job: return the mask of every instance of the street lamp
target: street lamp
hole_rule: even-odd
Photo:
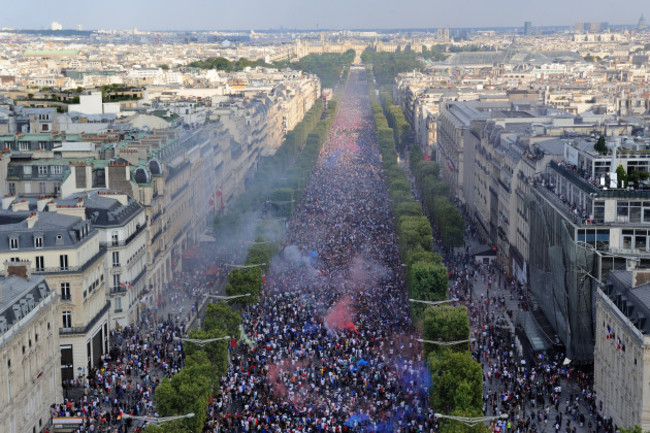
[[[213,298],[218,299],[224,301],[226,301],[238,298],[250,296],[252,295],[250,293],[246,293],[241,295],[226,296],[220,295],[216,295],[208,294],[204,296],[207,298]]]
[[[474,341],[476,340],[474,339],[459,340],[453,341],[434,341],[430,340],[416,339],[416,341],[423,343],[444,346],[450,346],[458,344],[467,343]]]
[[[224,266],[226,266],[241,269],[245,269],[257,267],[266,265],[266,263],[258,263],[260,264],[244,265],[228,264],[224,264]]]
[[[158,425],[167,422],[187,418],[191,418],[196,415],[193,413],[187,413],[189,414],[175,416],[161,417],[138,416],[134,416],[129,414],[123,414],[122,417],[124,419],[130,419],[147,421],[147,422]]]
[[[421,303],[434,306],[452,302],[457,301],[457,299],[452,299],[440,301],[428,301],[413,299],[409,299],[410,302]]]
[[[186,342],[190,342],[199,346],[203,346],[210,343],[217,341],[227,340],[232,338],[229,336],[225,336],[223,337],[204,339],[197,339],[187,338],[177,337],[173,337],[174,340]]]
[[[505,419],[509,418],[507,414],[503,414],[495,416],[473,417],[468,417],[447,415],[437,413],[433,414],[438,418],[442,418],[449,419],[460,422],[470,427],[470,429],[475,425],[489,421],[500,419]]]

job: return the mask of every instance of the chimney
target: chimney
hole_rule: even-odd
[[[6,272],[7,277],[14,275],[20,277],[24,279],[29,280],[31,273],[31,261],[20,261],[18,262],[5,262]]]
[[[26,200],[22,200],[18,202],[14,202],[12,205],[12,210],[13,212],[20,211],[28,211],[29,209],[29,204]]]
[[[35,212],[31,212],[28,218],[27,219],[27,223],[28,229],[32,229],[37,221],[38,221],[38,214]]]
[[[636,269],[632,271],[632,288],[635,288],[650,282],[650,269]]]

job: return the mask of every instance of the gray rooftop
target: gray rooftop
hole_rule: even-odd
[[[0,335],[4,334],[10,328],[24,317],[49,295],[51,291],[46,282],[44,276],[33,276],[28,279],[13,275],[5,278],[0,278]]]

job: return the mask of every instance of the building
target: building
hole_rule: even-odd
[[[58,206],[47,197],[39,200],[8,197],[3,200],[3,209],[0,213],[0,261],[13,267],[21,265],[27,268],[29,274],[44,277],[49,287],[60,294],[60,318],[53,332],[59,332],[61,355],[61,380],[70,380],[88,372],[89,368],[97,366],[108,349],[108,313],[111,305],[107,300],[104,268],[106,248],[100,244],[99,233],[87,218],[83,197],[79,198],[75,204]]]
[[[4,432],[32,432],[41,431],[50,420],[49,406],[62,400],[60,351],[58,329],[61,323],[56,292],[50,288],[43,276],[30,276],[29,269],[22,264],[16,265],[10,262],[4,262],[5,273],[10,275],[0,279],[0,390],[0,430]]]
[[[78,193],[55,201],[56,207],[75,206],[81,198],[84,202],[86,217],[100,234],[100,246],[106,249],[104,269],[105,279],[108,283],[108,300],[111,306],[109,317],[109,329],[136,324],[142,307],[140,302],[147,293],[146,280],[146,267],[147,223],[144,208],[133,199],[126,194],[107,190],[92,190],[84,193]]]
[[[594,370],[594,390],[602,406],[601,417],[611,417],[615,425],[628,428],[637,425],[643,430],[650,429],[650,319],[650,271],[645,270],[623,270],[610,272],[606,284],[596,290],[596,303]]]
[[[531,36],[532,34],[532,22],[528,21],[527,20],[524,24],[524,32],[523,32],[525,36]]]

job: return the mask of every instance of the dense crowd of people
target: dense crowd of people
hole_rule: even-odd
[[[231,353],[229,373],[221,381],[210,406],[204,432],[434,432],[440,427],[428,400],[431,380],[410,316],[395,232],[374,129],[364,72],[351,71],[344,97],[301,203],[297,205],[280,253],[273,263],[259,302],[247,308],[243,316],[244,337]],[[492,424],[496,430],[520,433],[535,431],[613,433],[614,425],[599,416],[601,409],[591,388],[591,376],[566,364],[560,351],[522,362],[509,317],[514,299],[519,310],[530,308],[519,283],[506,277],[495,265],[476,264],[469,248],[461,252],[442,254],[450,272],[450,297],[468,308],[473,353],[484,369],[484,414],[509,416]],[[198,258],[192,271],[181,273],[163,292],[162,301],[143,312],[138,325],[114,330],[110,334],[111,349],[99,368],[69,384],[66,401],[52,407],[52,417],[81,417],[80,432],[128,432],[140,430],[142,423],[122,419],[124,415],[157,416],[154,400],[156,386],[184,366],[183,345],[176,339],[186,335],[187,322],[206,293],[214,293],[225,274],[212,272],[216,258],[207,254]],[[466,239],[468,246],[477,233],[469,224]],[[436,250],[444,251],[436,234]]]
[[[352,72],[343,98],[309,185],[291,221],[283,248],[273,265],[261,301],[247,312],[243,326],[252,343],[234,355],[230,372],[221,382],[221,398],[215,402],[213,431],[241,432],[374,431],[399,432],[433,431],[435,421],[428,407],[428,373],[412,329],[387,191],[382,172],[364,74]]]

